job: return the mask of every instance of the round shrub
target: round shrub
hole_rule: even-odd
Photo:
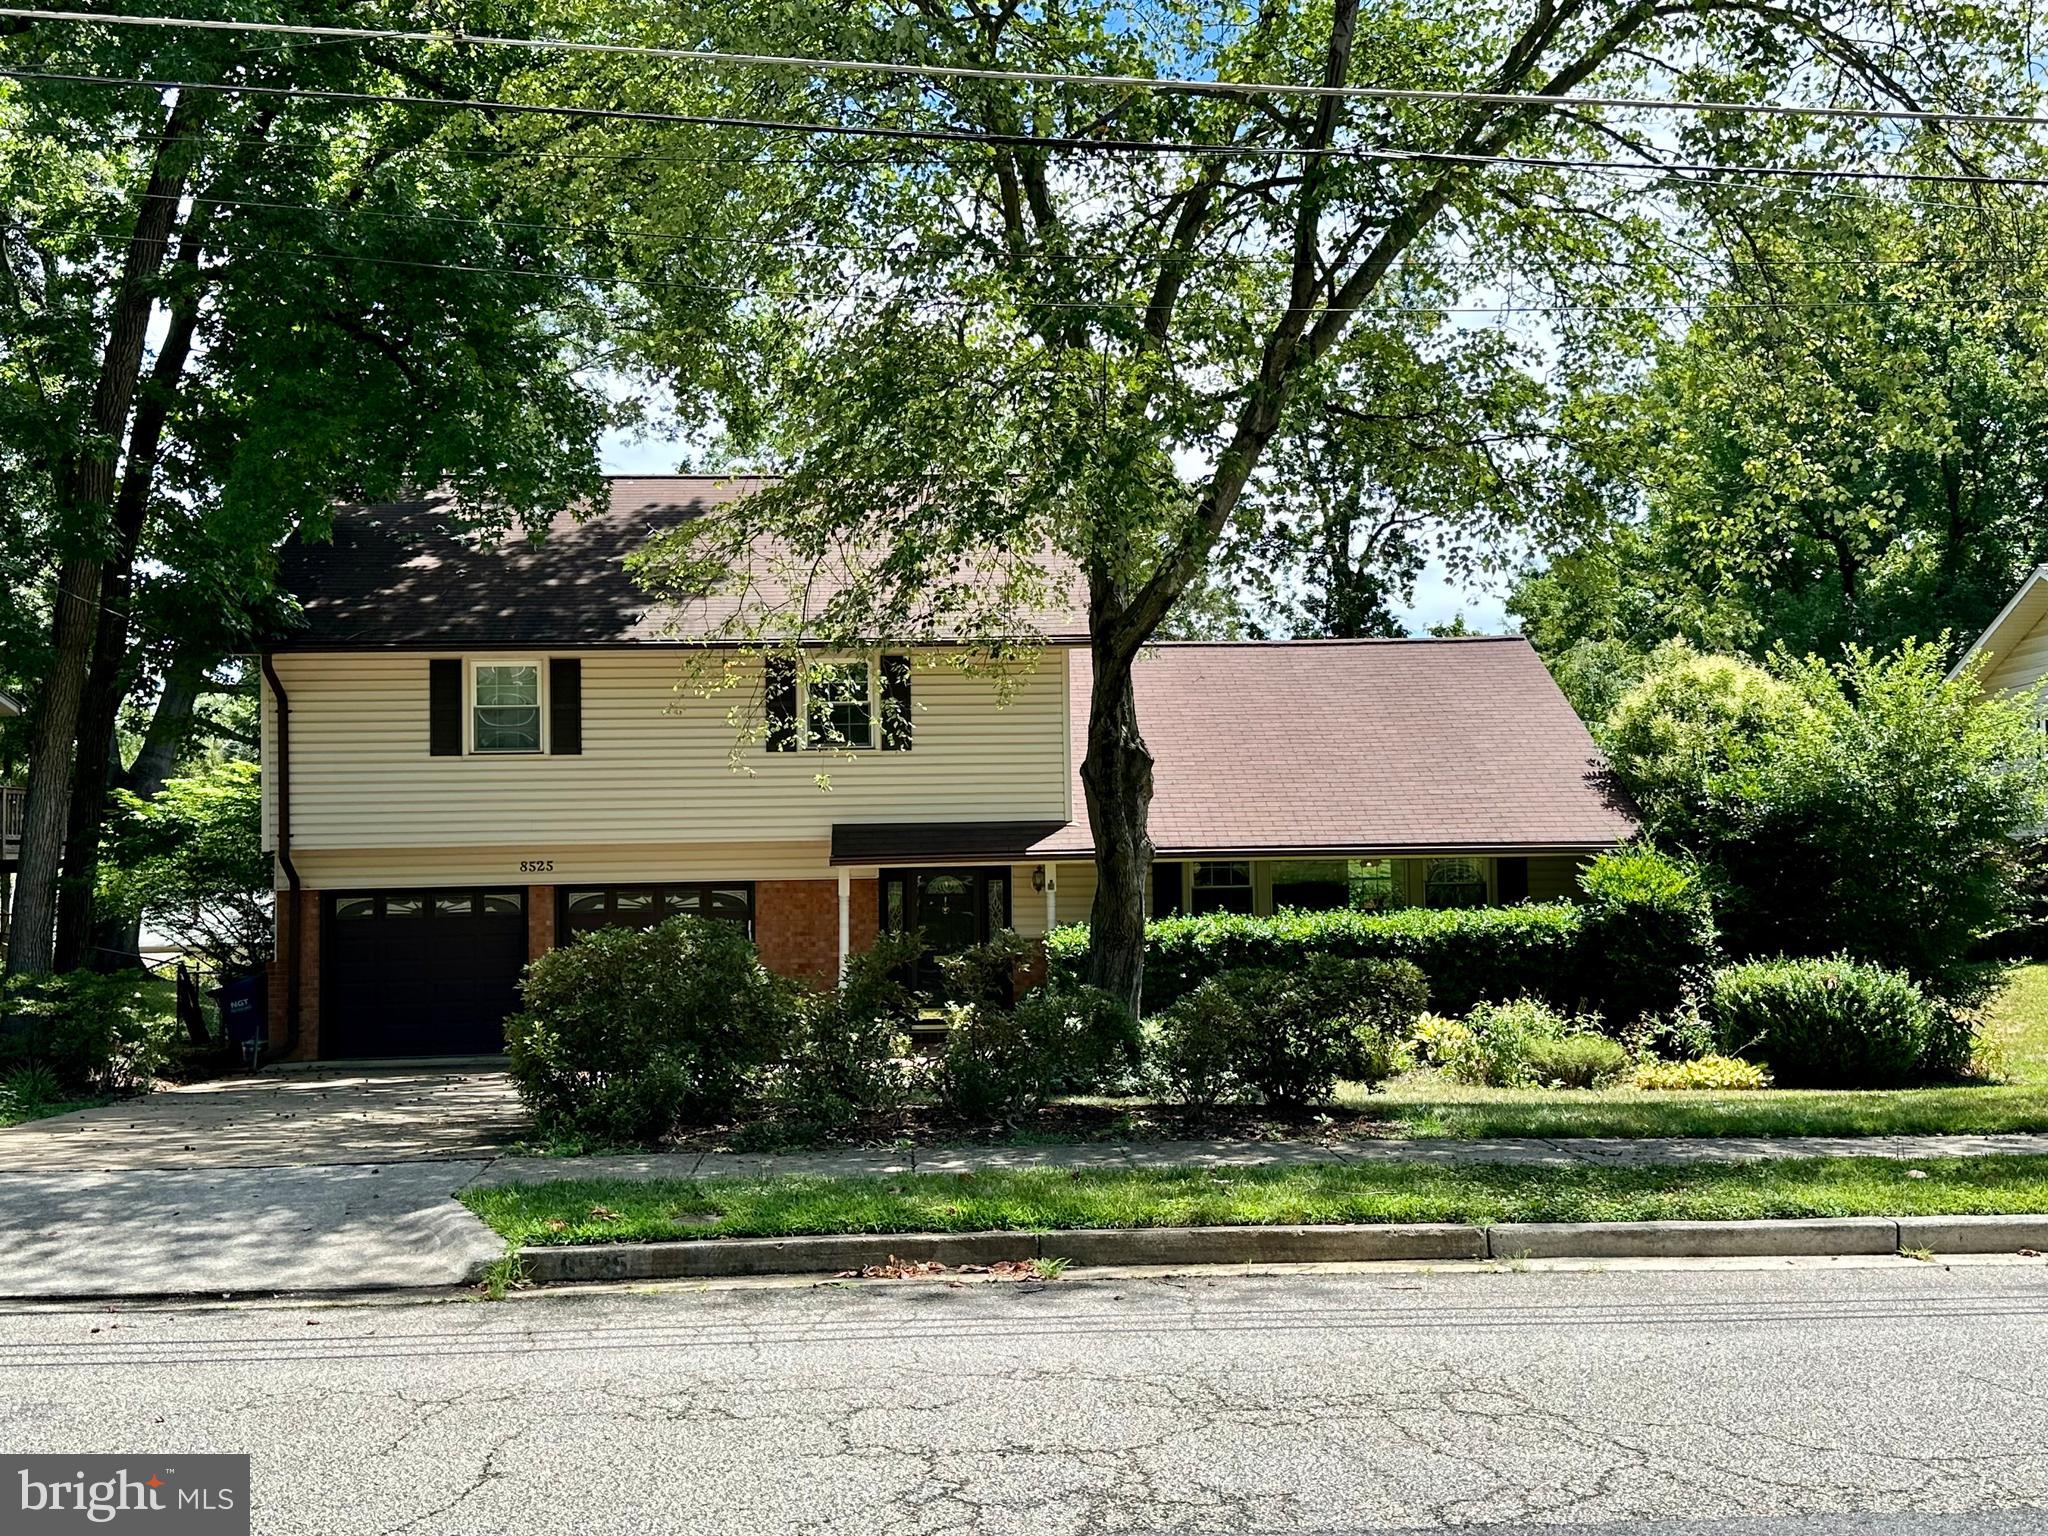
[[[977,1120],[1014,1115],[1033,1108],[1058,1091],[1085,1091],[1132,1070],[1138,1062],[1140,1037],[1136,1022],[1120,1000],[1099,989],[1061,984],[1034,989],[1009,1010],[988,1002],[956,1002],[947,1005],[948,1035],[935,1075],[939,1099],[960,1116]]]
[[[1626,1031],[1648,1015],[1667,1014],[1679,1006],[1685,994],[1703,983],[1714,961],[1718,940],[1707,881],[1696,867],[1643,845],[1601,854],[1580,875],[1586,910],[1581,938],[1582,992],[1588,1003],[1599,1008],[1613,1028]]]
[[[1428,992],[1420,969],[1406,961],[1357,960],[1314,954],[1291,969],[1257,967],[1227,972],[1204,982],[1157,1018],[1154,1066],[1170,1092],[1188,1104],[1252,1101],[1291,1109],[1328,1101],[1339,1078],[1376,1082],[1400,1066],[1399,1043],[1413,1031]]]
[[[1628,1053],[1619,1042],[1600,1034],[1579,1033],[1552,1040],[1538,1040],[1531,1045],[1528,1055],[1529,1070],[1537,1082],[1549,1087],[1572,1089],[1592,1089],[1610,1085],[1626,1075],[1631,1065]]]
[[[1935,1028],[1934,1012],[1917,986],[1904,974],[1844,959],[1757,961],[1728,967],[1714,974],[1709,1003],[1721,1047],[1728,1054],[1762,1059],[1782,1087],[1875,1088],[1898,1086],[1922,1074]]]
[[[605,929],[543,955],[529,965],[520,985],[524,1010],[507,1023],[509,1066],[522,1098],[543,1130],[614,1142],[656,1144],[680,1125],[728,1116],[748,1091],[757,1069],[783,1055],[797,1016],[797,988],[765,970],[745,934],[728,924],[677,916],[650,930]]]

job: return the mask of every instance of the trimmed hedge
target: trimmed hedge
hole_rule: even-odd
[[[1144,999],[1147,1013],[1163,1010],[1218,973],[1250,968],[1295,968],[1308,955],[1413,962],[1427,979],[1432,1009],[1461,1014],[1477,1002],[1534,994],[1570,1007],[1585,915],[1576,903],[1560,901],[1498,908],[1408,909],[1382,914],[1353,911],[1289,912],[1266,918],[1227,914],[1168,918],[1148,923]],[[1078,981],[1088,959],[1089,931],[1084,924],[1054,929],[1046,943],[1050,968]]]

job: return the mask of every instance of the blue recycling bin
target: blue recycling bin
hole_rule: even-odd
[[[248,1042],[266,1040],[268,1032],[268,972],[257,971],[229,980],[213,991],[227,1042],[237,1052],[242,1051]]]

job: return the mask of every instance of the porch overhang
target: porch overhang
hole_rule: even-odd
[[[917,865],[1036,862],[1046,856],[1033,850],[1067,826],[1062,821],[839,823],[832,827],[830,862],[833,866]]]

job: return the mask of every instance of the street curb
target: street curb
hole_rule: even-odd
[[[1904,1248],[1954,1254],[2048,1252],[2048,1215],[1733,1221],[1396,1225],[1392,1224],[1081,1229],[1040,1233],[1014,1232],[866,1234],[526,1247],[517,1252],[524,1277],[541,1284],[844,1272],[901,1261],[959,1266],[1058,1258],[1082,1266],[1224,1265],[1333,1262],[1890,1255]]]

